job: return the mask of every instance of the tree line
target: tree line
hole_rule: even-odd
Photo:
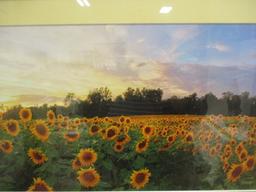
[[[256,116],[256,96],[250,96],[250,92],[244,92],[240,94],[235,94],[231,92],[224,92],[221,97],[218,97],[211,92],[199,97],[196,93],[182,97],[173,96],[169,98],[165,99],[162,98],[163,94],[163,90],[159,89],[137,88],[128,88],[123,94],[113,97],[111,91],[106,87],[101,87],[90,91],[86,99],[78,99],[74,93],[68,93],[65,98],[63,106],[59,105],[48,106],[46,103],[40,106],[34,106],[30,107],[33,114],[33,118],[37,119],[44,118],[48,110],[52,110],[57,114],[61,114],[73,117],[92,117],[97,116],[102,117],[104,116],[140,114],[190,114],[201,115],[212,114],[216,115],[220,114],[225,115],[243,115]],[[5,113],[4,118],[8,118],[18,119],[18,112],[23,106],[19,105],[9,108]]]

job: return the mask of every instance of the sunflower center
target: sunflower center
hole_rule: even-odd
[[[146,141],[141,141],[143,142],[139,143],[138,147],[140,148],[144,148],[146,145]]]
[[[12,132],[16,131],[16,124],[12,122],[8,125],[8,129]]]
[[[187,139],[188,142],[192,141],[192,139],[193,139],[191,135],[188,135],[186,139]]]
[[[119,150],[121,150],[122,146],[121,145],[117,145],[116,148]]]
[[[242,168],[243,167],[239,166],[235,168],[232,173],[232,176],[236,178],[237,177],[241,174],[242,170]]]
[[[94,132],[94,133],[98,131],[98,127],[97,126],[93,126],[92,128],[92,132]]]
[[[34,190],[35,191],[48,191],[47,185],[46,187],[44,184],[38,183],[40,184],[36,184]]]
[[[46,129],[44,125],[40,124],[36,126],[36,131],[41,135],[45,135],[46,133]]]
[[[107,136],[111,138],[112,137],[115,135],[115,131],[112,129],[111,129],[107,132]]]
[[[5,142],[3,144],[2,142],[2,147],[7,150],[7,149],[11,148],[10,147],[9,143]]]
[[[51,112],[49,115],[49,119],[54,119],[54,116]]]
[[[81,166],[81,162],[77,159],[76,158],[75,163],[77,166]]]
[[[84,152],[83,158],[85,161],[89,161],[92,160],[93,157],[91,153],[90,152],[86,152],[85,154]]]
[[[89,182],[93,182],[95,179],[95,178],[94,174],[90,172],[87,172],[83,174],[84,180]]]
[[[145,174],[143,173],[139,173],[137,174],[135,179],[136,183],[143,183],[145,179]]]
[[[26,119],[29,117],[29,112],[27,111],[23,111],[22,114],[23,118]]]
[[[247,164],[247,165],[249,168],[253,166],[254,162],[254,160],[253,159],[249,159],[246,164]]]
[[[149,134],[151,130],[151,128],[150,127],[146,127],[145,129],[145,133]]]
[[[42,159],[42,155],[38,152],[34,152],[33,155],[36,160],[41,160]]]
[[[245,159],[246,155],[245,153],[242,153],[240,157],[241,157],[242,160]]]
[[[171,135],[168,139],[169,142],[172,142],[174,139],[173,135],[172,137]]]

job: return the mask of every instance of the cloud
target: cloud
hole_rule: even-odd
[[[215,44],[211,44],[207,45],[207,48],[210,49],[214,49],[220,52],[229,52],[230,51],[230,47],[222,43],[213,43]]]
[[[190,93],[196,92],[202,95],[208,92],[212,92],[220,97],[223,91],[231,91],[235,93],[239,93],[243,91],[248,91],[252,93],[252,94],[256,94],[254,87],[254,82],[256,67],[252,68],[243,68],[235,66],[220,66],[197,64],[177,64],[173,63],[168,65],[168,69],[164,75],[168,80],[167,84],[171,85],[174,84],[178,88],[185,92]]]
[[[59,102],[59,98],[63,98],[69,92],[73,92],[77,95],[85,95],[92,89],[103,86],[109,87],[113,92],[114,96],[121,93],[128,87],[148,87],[153,88],[158,87],[163,89],[166,97],[173,95],[185,95],[195,92],[202,94],[208,91],[225,91],[236,84],[242,89],[250,89],[252,73],[248,70],[239,68],[237,60],[231,59],[229,55],[220,59],[207,54],[207,60],[202,60],[200,56],[205,53],[196,48],[198,44],[194,41],[201,43],[201,48],[208,44],[207,48],[223,52],[230,51],[230,48],[222,43],[211,43],[200,41],[203,34],[198,25],[130,25],[95,25],[93,26],[60,26],[20,27],[0,27],[0,34],[0,88],[1,92],[0,101],[5,102],[9,100],[12,102],[33,103],[47,102]],[[181,58],[195,58],[194,60],[190,59],[194,64],[184,62]],[[240,77],[243,79],[233,80],[229,77]],[[199,52],[195,54],[194,49]],[[228,64],[229,68],[225,68]]]

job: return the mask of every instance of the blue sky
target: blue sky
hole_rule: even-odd
[[[28,105],[47,103],[62,103],[64,97],[69,91],[84,99],[91,89],[103,86],[108,86],[115,96],[123,92],[128,86],[135,87],[163,88],[165,98],[175,95],[182,96],[197,92],[199,96],[211,91],[219,97],[223,91],[231,91],[235,93],[240,93],[244,91],[250,91],[252,95],[256,95],[256,25],[159,25],[113,25],[47,26],[0,27],[0,88],[1,92],[0,103],[7,105],[23,104]]]

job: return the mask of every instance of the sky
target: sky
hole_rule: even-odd
[[[85,25],[63,26],[40,26],[0,27],[0,103],[7,106],[21,104],[27,106],[34,105],[63,103],[63,99],[67,93],[72,92],[81,98],[85,98],[89,92],[96,88],[107,86],[112,92],[114,97],[125,91],[127,87],[140,88],[144,87],[151,88],[161,88],[164,92],[163,98],[167,98],[174,95],[183,96],[196,92],[199,96],[211,92],[220,97],[224,91],[231,91],[235,93],[247,91],[256,96],[256,25],[159,25]]]

